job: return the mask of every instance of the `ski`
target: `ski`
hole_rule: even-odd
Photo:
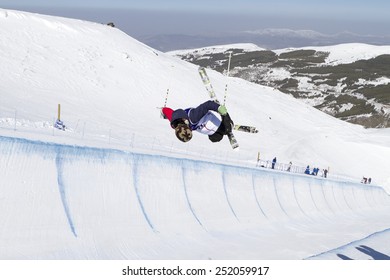
[[[230,131],[227,135],[228,138],[231,146],[234,150],[235,149],[239,148],[239,145],[233,133],[231,132]]]
[[[207,74],[206,69],[203,67],[199,67],[198,71],[202,80],[203,83],[208,93],[210,98],[219,104],[221,104],[220,103],[217,98],[209,78]],[[227,135],[228,138],[231,146],[234,150],[235,149],[239,148],[239,145],[233,133],[234,132],[229,132]]]
[[[258,132],[257,128],[253,126],[241,125],[234,125],[233,129],[239,131],[250,133],[258,133]]]
[[[199,67],[198,71],[202,80],[203,83],[206,89],[209,94],[210,98],[215,101],[218,101],[215,93],[209,78],[207,74],[206,69],[203,67]]]

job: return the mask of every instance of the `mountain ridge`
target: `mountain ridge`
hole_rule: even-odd
[[[318,47],[291,48],[275,50],[257,49],[252,45],[239,45],[215,46],[189,50],[172,51],[168,53],[192,63],[224,72],[227,67],[228,54],[233,53],[231,64],[230,75],[260,84],[273,87],[304,101],[320,110],[343,120],[373,128],[390,127],[390,74],[386,66],[390,61],[390,46],[376,46],[365,44],[352,43],[332,46]]]
[[[267,49],[279,49],[293,47],[299,48],[309,46],[324,46],[351,43],[362,43],[376,45],[390,45],[390,36],[378,35],[364,35],[346,31],[333,34],[327,34],[312,30],[304,30],[284,28],[263,28],[265,29],[250,30],[235,32],[228,32],[210,35],[204,34],[164,34],[149,36],[138,36],[137,39],[152,47],[164,52],[185,49],[201,48],[213,45],[221,45],[239,43],[252,43]]]

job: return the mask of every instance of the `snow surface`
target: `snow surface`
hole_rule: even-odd
[[[374,58],[380,55],[386,54],[390,54],[390,46],[376,46],[367,44],[359,43],[347,43],[333,46],[323,46],[319,47],[317,46],[312,46],[300,48],[286,48],[273,51],[278,54],[292,51],[296,50],[305,49],[314,50],[322,52],[328,52],[329,55],[323,64],[334,65],[352,63],[358,60],[365,60]]]
[[[227,107],[235,123],[255,125],[261,130],[258,134],[235,133],[240,145],[240,152],[232,151],[227,139],[214,145],[205,136],[197,134],[186,144],[177,141],[167,121],[160,118],[158,107],[162,107],[168,91],[167,105],[174,108],[195,106],[207,100],[207,95],[198,75],[196,66],[155,50],[135,40],[119,30],[105,25],[77,20],[0,9],[0,68],[1,78],[0,107],[0,199],[2,207],[0,214],[0,259],[279,259],[340,258],[337,254],[360,259],[374,258],[353,247],[356,242],[386,256],[390,255],[389,241],[390,209],[389,195],[385,191],[390,192],[390,129],[365,129],[333,118],[271,88],[224,76],[212,70],[208,72],[216,92],[221,97],[228,84]],[[256,167],[258,151],[262,160],[269,160],[276,156],[281,163],[293,162],[297,166],[311,165],[330,169],[329,178],[325,179]],[[59,102],[61,106],[61,118],[69,130],[63,131],[52,129]],[[358,183],[363,176],[374,178],[372,186]]]

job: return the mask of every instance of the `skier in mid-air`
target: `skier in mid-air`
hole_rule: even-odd
[[[201,103],[197,108],[178,109],[174,110],[168,107],[162,107],[162,113],[163,117],[169,120],[171,126],[175,131],[176,137],[183,142],[187,142],[191,140],[192,136],[192,131],[197,131],[203,134],[207,134],[211,142],[217,142],[221,141],[224,135],[227,135],[232,132],[233,122],[230,117],[225,106],[211,100]]]

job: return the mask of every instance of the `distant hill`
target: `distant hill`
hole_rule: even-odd
[[[151,36],[139,36],[137,39],[152,47],[165,52],[174,50],[206,47],[213,45],[220,45],[236,43],[252,43],[267,49],[278,49],[290,47],[294,47],[298,48],[308,46],[325,46],[357,42],[375,45],[390,45],[390,36],[367,35],[363,35],[350,32],[342,32],[335,34],[325,34],[311,30],[294,30],[283,28],[269,28],[252,31],[233,32],[209,35],[167,34],[163,34]]]
[[[220,72],[226,72],[229,54],[232,53],[230,75],[256,83],[273,87],[302,100],[320,110],[345,121],[362,125],[367,128],[375,128],[390,127],[390,46],[377,46],[362,44],[345,44],[333,46],[320,47],[291,48],[272,51],[257,47],[251,44],[240,44],[170,52],[172,54],[192,63],[214,69]]]

